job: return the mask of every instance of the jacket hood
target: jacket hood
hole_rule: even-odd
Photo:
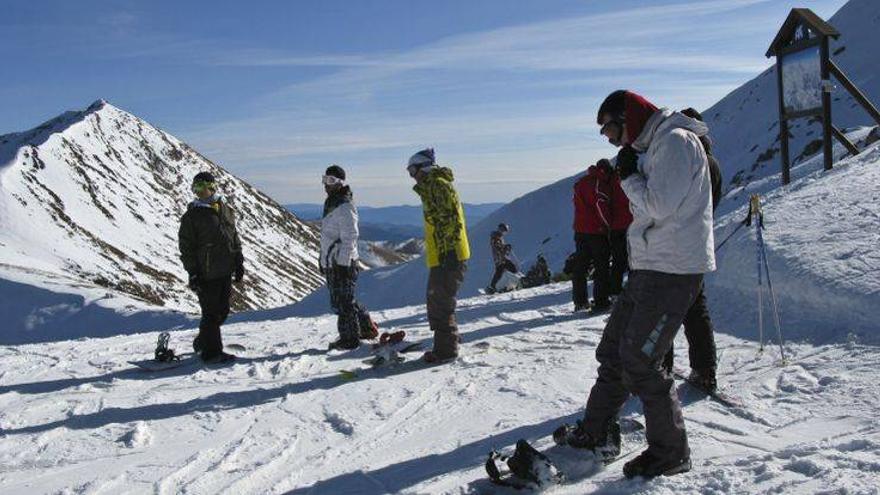
[[[647,122],[658,110],[656,106],[640,95],[630,91],[625,92],[625,122],[628,139],[632,142],[641,134]]]
[[[668,109],[662,108],[653,114],[646,122],[643,129],[636,139],[632,142],[632,147],[638,151],[643,152],[648,149],[654,137],[659,129],[670,129],[681,128],[692,132],[698,136],[705,136],[708,132],[708,126],[704,123]]]
[[[428,176],[429,179],[441,178],[453,183],[454,179],[452,169],[448,167],[438,167],[433,167]]]

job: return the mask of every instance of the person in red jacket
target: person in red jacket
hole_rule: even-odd
[[[611,205],[610,235],[611,267],[609,290],[610,295],[618,296],[622,290],[623,275],[629,270],[628,262],[627,235],[627,230],[633,219],[629,206],[629,201],[620,185],[620,177],[616,170],[611,167],[610,161],[604,159],[599,162],[608,170],[611,193],[610,201]]]
[[[610,242],[609,237],[611,217],[610,200],[611,192],[608,169],[598,164],[589,168],[586,175],[575,183],[574,190],[574,224],[576,252],[576,262],[573,268],[572,289],[575,311],[588,310],[592,313],[598,313],[609,309],[609,270]],[[591,261],[594,267],[593,284],[593,304],[591,308],[587,297],[587,274]]]

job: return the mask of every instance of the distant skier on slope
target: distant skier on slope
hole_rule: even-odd
[[[331,296],[331,305],[338,315],[337,326],[339,338],[328,345],[329,349],[354,349],[360,346],[360,339],[374,339],[378,334],[378,328],[371,318],[365,307],[356,300],[356,284],[358,273],[358,214],[350,187],[345,183],[346,173],[339,165],[330,165],[321,179],[327,196],[324,204],[321,225],[321,250],[319,262]]]
[[[206,363],[220,363],[234,360],[235,356],[223,351],[220,327],[229,315],[232,277],[239,284],[244,278],[244,262],[239,235],[236,228],[234,211],[217,192],[215,178],[210,172],[200,172],[193,178],[192,191],[198,198],[191,202],[181,220],[179,231],[179,248],[182,262],[189,276],[188,287],[197,294],[202,314],[198,335],[193,343],[194,349]]]
[[[535,263],[528,271],[522,279],[522,284],[524,288],[529,288],[549,284],[552,278],[552,274],[545,258],[542,254],[539,254],[536,259]]]
[[[610,247],[609,232],[611,215],[610,202],[611,186],[609,182],[610,164],[607,160],[601,160],[595,165],[589,167],[585,176],[576,182],[573,195],[576,260],[572,277],[572,294],[575,311],[588,310],[592,313],[606,312],[610,307],[609,292],[609,273]],[[587,282],[588,268],[591,262],[594,268],[593,275],[593,302],[591,307],[587,294]]]
[[[464,279],[470,252],[463,208],[453,184],[453,174],[450,168],[437,166],[433,148],[418,151],[408,161],[407,172],[417,182],[413,189],[422,199],[425,233],[425,260],[429,270],[427,294],[427,310],[429,323],[434,335],[433,350],[426,352],[422,359],[430,363],[450,361],[458,356],[459,346],[458,328],[455,317],[456,295]]]
[[[713,328],[703,287],[702,283],[692,306],[688,309],[683,322],[684,332],[688,342],[689,350],[689,360],[691,369],[690,380],[709,391],[717,390],[716,370],[717,366],[717,355]],[[700,141],[706,153],[708,161],[712,187],[712,206],[713,214],[721,198],[722,179],[719,163],[712,153],[711,148],[711,141],[707,135],[702,135]],[[671,373],[673,369],[674,355],[674,349],[671,347],[664,361],[665,368]],[[702,122],[702,115],[692,107],[681,111],[684,115]]]
[[[609,318],[595,354],[600,364],[597,378],[590,392],[583,420],[576,427],[562,425],[553,436],[574,447],[590,449],[598,455],[617,456],[620,452],[620,429],[617,415],[631,393],[637,395],[642,402],[646,420],[648,448],[622,468],[626,477],[669,475],[691,470],[690,452],[681,409],[674,387],[674,379],[661,366],[680,325],[700,290],[704,273],[715,270],[712,227],[711,182],[707,157],[698,137],[707,134],[707,125],[678,113],[657,107],[633,92],[621,90],[610,94],[601,105],[597,115],[602,134],[615,146],[622,147],[617,156],[617,168],[634,217],[628,231],[630,270],[629,279]],[[645,155],[639,164],[639,152]]]
[[[511,249],[510,245],[504,242],[504,236],[510,231],[510,227],[505,223],[501,223],[490,235],[490,247],[494,265],[494,273],[491,281],[489,285],[486,289],[486,294],[492,294],[496,292],[496,285],[506,270],[515,273],[519,270],[515,263],[510,259]]]

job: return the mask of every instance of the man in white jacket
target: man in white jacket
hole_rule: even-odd
[[[324,205],[321,227],[321,250],[319,264],[326,279],[331,298],[331,305],[338,315],[338,339],[328,345],[330,349],[354,349],[358,347],[361,339],[374,339],[378,333],[376,325],[363,305],[358,302],[355,296],[356,288],[358,251],[357,244],[359,235],[357,210],[352,200],[353,196],[351,190],[345,183],[345,172],[339,165],[332,165],[326,169],[322,180],[327,196]]]
[[[691,469],[690,454],[682,413],[672,377],[660,366],[688,310],[698,294],[704,273],[715,270],[710,174],[706,154],[698,138],[709,131],[704,123],[665,109],[659,109],[637,94],[621,90],[610,94],[600,108],[597,120],[609,142],[621,147],[616,164],[634,219],[628,231],[630,273],[628,281],[613,309],[595,354],[600,364],[597,379],[589,395],[584,418],[576,427],[564,425],[553,435],[559,442],[590,450],[607,457],[616,457],[620,452],[620,431],[617,419],[620,409],[631,393],[643,401],[648,449],[624,466],[625,477],[671,475]]]

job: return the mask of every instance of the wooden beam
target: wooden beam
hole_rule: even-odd
[[[861,105],[874,120],[880,125],[880,112],[860,90],[855,85],[832,60],[829,60],[829,67],[831,72],[835,77]]]
[[[823,144],[824,166],[824,170],[831,170],[833,167],[832,118],[832,111],[830,89],[823,84],[821,91],[821,95],[823,111]],[[823,35],[820,48],[821,76],[822,82],[830,80],[830,67],[829,40],[827,36]]]
[[[778,97],[780,152],[782,184],[786,185],[790,183],[790,162],[789,151],[788,124],[786,118],[783,93],[782,70],[782,61],[784,57],[778,56],[776,59],[776,65]]]
[[[838,141],[854,156],[860,153],[859,149],[847,138],[843,132],[839,130],[836,126],[832,125],[831,128],[833,134]]]

